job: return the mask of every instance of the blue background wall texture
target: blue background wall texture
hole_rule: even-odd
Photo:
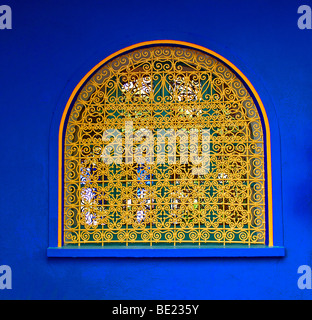
[[[98,0],[80,1],[14,1],[6,0],[3,4],[11,5],[13,30],[0,30],[0,66],[1,150],[0,265],[9,265],[12,269],[12,290],[0,290],[0,299],[312,299],[312,290],[300,290],[297,285],[298,275],[297,270],[300,265],[312,265],[311,172],[312,141],[311,136],[312,102],[312,30],[300,30],[297,25],[299,5],[312,5],[312,1],[288,1],[250,0],[160,1],[102,1]],[[78,82],[93,66],[112,53],[135,43],[160,39],[169,39],[191,42],[215,51],[234,63],[251,81],[262,98],[275,110],[280,129],[281,157],[280,167],[273,168],[276,174],[281,175],[281,199],[277,199],[283,214],[283,234],[286,257],[234,258],[126,258],[47,258],[49,235],[49,182],[56,177],[49,177],[49,152],[50,130],[56,110],[63,106]]]

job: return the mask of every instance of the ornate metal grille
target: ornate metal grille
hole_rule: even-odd
[[[95,244],[104,245],[119,244],[130,245],[185,244],[232,243],[265,244],[265,184],[263,135],[261,122],[254,101],[240,80],[223,64],[208,54],[182,47],[157,46],[135,50],[120,56],[107,63],[91,77],[75,101],[68,120],[64,142],[64,207],[63,238],[64,244]]]

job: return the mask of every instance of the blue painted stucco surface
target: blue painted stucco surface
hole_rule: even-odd
[[[300,290],[297,286],[299,265],[312,265],[312,237],[311,167],[312,145],[311,133],[312,107],[312,30],[299,30],[297,26],[297,10],[302,1],[228,1],[224,0],[186,1],[102,1],[98,0],[80,1],[7,1],[2,3],[11,6],[13,14],[13,30],[0,30],[0,128],[1,132],[0,237],[0,265],[9,265],[12,269],[12,290],[0,290],[0,299],[312,299],[312,290]],[[147,258],[143,259],[93,258],[47,258],[49,242],[49,194],[54,177],[49,176],[49,153],[50,133],[57,114],[78,82],[93,66],[113,52],[135,43],[158,39],[170,39],[191,42],[212,49],[231,61],[246,74],[276,117],[279,127],[281,151],[280,167],[275,165],[273,174],[281,175],[280,198],[276,199],[283,217],[278,237],[283,239],[287,256],[280,258]],[[278,132],[276,123],[272,131]]]

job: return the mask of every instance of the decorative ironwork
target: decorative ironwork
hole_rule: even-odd
[[[265,244],[265,184],[263,135],[261,122],[254,101],[240,80],[225,65],[206,53],[182,47],[156,46],[136,50],[122,55],[107,63],[96,72],[84,87],[75,101],[68,120],[64,142],[64,163],[63,238],[64,244],[97,244],[101,245],[122,244],[150,245],[167,244],[171,245],[216,243]]]

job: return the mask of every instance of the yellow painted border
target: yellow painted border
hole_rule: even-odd
[[[155,40],[153,41],[148,41],[135,44],[122,49],[110,55],[101,61],[86,74],[77,85],[71,95],[67,103],[63,112],[59,129],[59,141],[58,170],[58,247],[62,247],[62,190],[63,186],[62,183],[63,161],[62,157],[63,151],[62,139],[65,121],[69,109],[77,92],[81,89],[87,79],[97,70],[107,62],[111,60],[117,56],[126,52],[146,46],[157,45],[162,45],[166,44],[171,45],[179,45],[202,51],[212,56],[217,58],[225,64],[233,69],[245,82],[257,101],[260,107],[264,121],[266,134],[267,172],[268,217],[269,241],[269,246],[273,246],[273,215],[272,192],[271,160],[271,147],[270,128],[266,112],[263,104],[258,94],[253,86],[246,76],[234,65],[228,60],[217,53],[211,50],[201,46],[187,42],[171,40]]]

